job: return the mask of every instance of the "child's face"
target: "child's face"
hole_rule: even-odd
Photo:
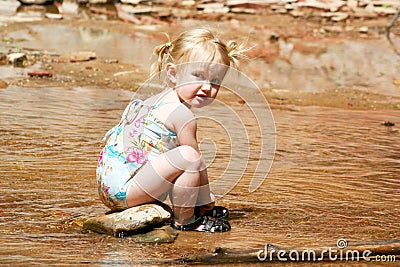
[[[228,69],[228,66],[222,64],[207,62],[195,62],[183,64],[177,67],[175,87],[176,91],[181,102],[191,107],[199,108],[210,104],[216,97],[223,79]]]

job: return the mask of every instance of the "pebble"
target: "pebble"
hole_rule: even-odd
[[[51,77],[53,76],[52,72],[43,70],[32,70],[34,71],[29,71],[28,74],[30,77]]]
[[[361,27],[357,30],[361,33],[368,33],[369,28],[365,26]]]
[[[24,63],[27,59],[27,57],[25,53],[12,53],[8,55],[7,56],[7,62],[16,66],[23,66]]]
[[[63,18],[62,14],[48,13],[46,13],[45,16],[46,18],[55,20],[59,20]]]
[[[83,52],[78,52],[67,54],[61,55],[58,59],[62,62],[75,62],[88,61],[96,58],[96,53],[87,51],[89,52],[81,51]]]
[[[8,87],[8,83],[2,80],[0,80],[0,89],[4,89]]]
[[[157,228],[149,232],[143,234],[139,234],[131,236],[130,239],[137,243],[154,243],[158,244],[163,243],[173,243],[178,235],[178,232],[175,230],[170,226],[164,226],[160,228]]]

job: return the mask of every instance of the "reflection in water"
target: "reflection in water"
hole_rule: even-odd
[[[97,198],[95,182],[95,169],[102,136],[117,121],[132,92],[104,89],[76,88],[69,89],[51,88],[28,88],[10,87],[0,91],[0,172],[2,182],[0,186],[0,259],[3,264],[55,263],[78,264],[126,264],[150,258],[178,257],[185,253],[210,251],[217,246],[241,249],[262,249],[266,243],[290,246],[313,246],[334,244],[338,238],[345,238],[351,241],[394,239],[399,237],[400,221],[400,153],[399,132],[396,126],[390,129],[379,124],[387,119],[399,124],[400,111],[381,111],[371,112],[312,107],[301,107],[298,112],[282,110],[273,110],[277,128],[277,150],[271,172],[261,187],[253,194],[248,193],[249,179],[243,178],[235,188],[220,201],[232,210],[232,231],[224,234],[182,233],[173,245],[136,245],[127,238],[120,239],[83,231],[72,222],[107,211]],[[210,176],[217,177],[230,158],[218,156],[224,153],[224,144],[217,143],[216,162],[210,169]],[[204,134],[223,140],[211,124]],[[234,155],[239,158],[248,154],[239,152]]]

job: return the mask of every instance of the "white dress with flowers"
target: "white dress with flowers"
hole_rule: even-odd
[[[128,208],[126,201],[126,192],[128,187],[134,176],[146,162],[150,161],[155,157],[171,149],[175,148],[179,145],[176,134],[168,128],[150,112],[166,103],[162,102],[152,106],[148,106],[141,100],[132,100],[125,110],[119,123],[106,133],[105,138],[107,141],[99,156],[96,174],[99,195],[102,202],[108,207],[113,210],[120,210]]]

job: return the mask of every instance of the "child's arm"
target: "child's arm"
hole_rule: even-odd
[[[190,110],[183,106],[181,106],[175,110],[172,115],[172,122],[176,135],[177,133],[178,141],[180,146],[185,145],[190,146],[200,153],[197,141],[197,123],[196,119],[194,115]]]

